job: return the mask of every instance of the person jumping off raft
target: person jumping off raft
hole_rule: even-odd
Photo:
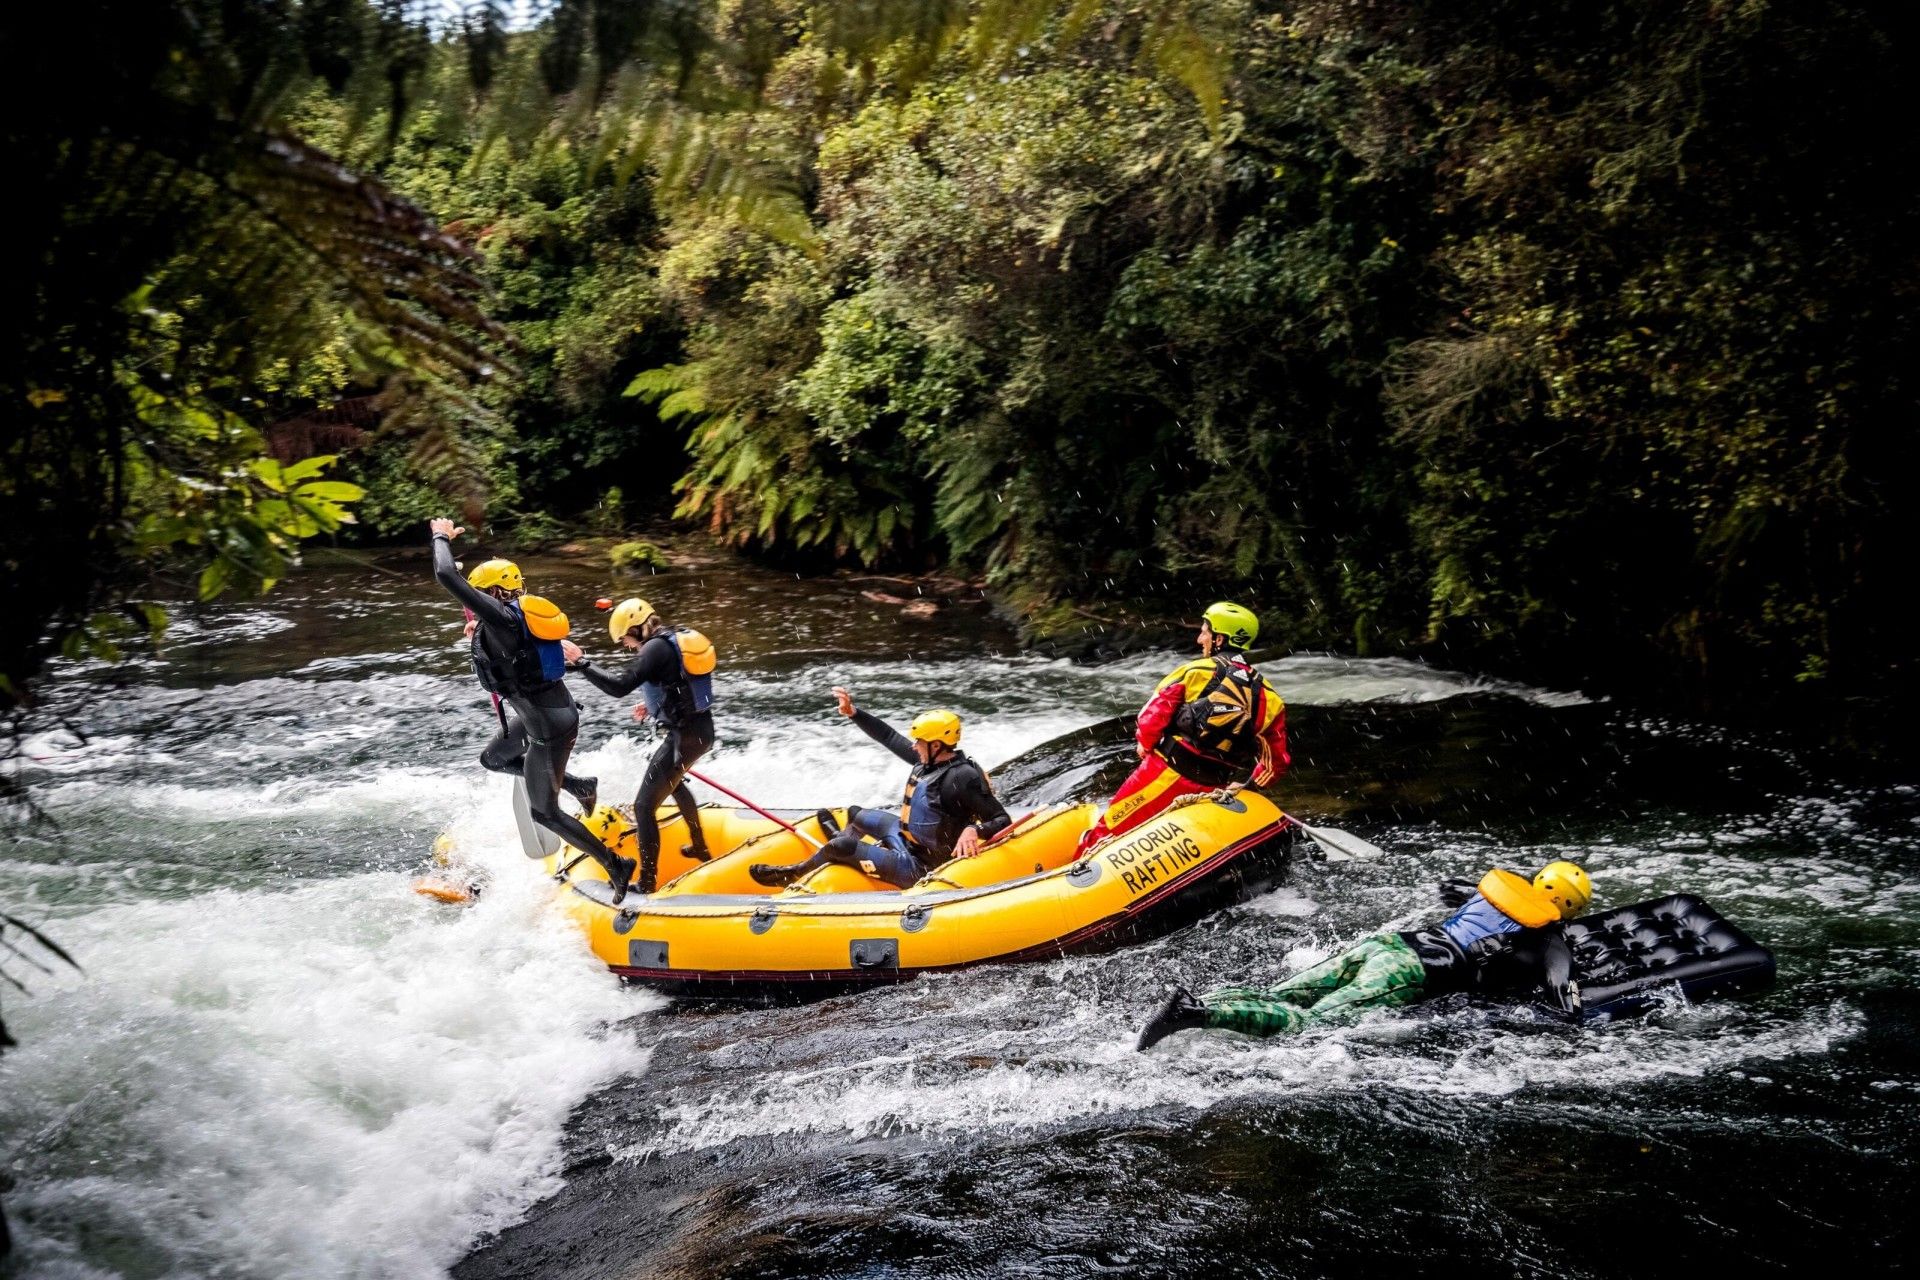
[[[961,717],[949,710],[928,710],[915,719],[905,737],[874,715],[855,708],[849,689],[834,687],[839,713],[912,767],[899,810],[849,807],[846,826],[808,859],[789,866],[754,864],[749,872],[757,883],[777,887],[786,885],[831,862],[856,867],[903,890],[949,859],[973,856],[983,844],[1011,825],[1011,818],[994,795],[986,772],[957,748],[961,734]],[[830,816],[822,812],[822,827],[827,830]]]
[[[647,895],[656,889],[661,838],[657,809],[671,794],[685,822],[690,841],[682,851],[699,862],[709,860],[697,804],[685,778],[692,766],[710,750],[714,741],[712,674],[717,664],[713,644],[692,628],[670,626],[647,601],[636,597],[619,602],[610,615],[609,630],[615,641],[635,654],[620,672],[605,672],[584,659],[577,645],[564,645],[568,665],[610,696],[627,697],[638,687],[644,700],[633,708],[633,719],[642,722],[650,718],[663,727],[666,735],[651,757],[634,801],[634,820],[639,846],[639,890]]]
[[[1530,881],[1507,870],[1491,870],[1476,884],[1457,880],[1441,886],[1443,902],[1458,908],[1436,927],[1377,935],[1270,988],[1226,987],[1194,1000],[1186,990],[1176,987],[1140,1033],[1137,1047],[1143,1051],[1175,1031],[1198,1028],[1221,1029],[1265,1037],[1349,1019],[1371,1009],[1396,1007],[1457,991],[1489,996],[1538,996],[1570,1012],[1578,1001],[1563,923],[1581,913],[1592,899],[1589,875],[1574,862],[1555,861],[1544,868]]]
[[[1196,639],[1204,657],[1182,665],[1164,678],[1136,719],[1136,748],[1141,762],[1117,790],[1103,814],[1083,836],[1078,849],[1082,853],[1107,836],[1133,829],[1153,819],[1179,798],[1249,781],[1264,787],[1289,766],[1284,703],[1264,677],[1244,657],[1258,635],[1258,617],[1242,606],[1222,601],[1207,607]]]
[[[522,572],[511,561],[487,560],[462,579],[452,556],[451,541],[463,532],[448,518],[430,520],[436,580],[473,614],[472,661],[482,685],[511,708],[512,714],[500,711],[501,732],[482,753],[481,762],[488,770],[524,777],[532,820],[600,863],[613,887],[612,902],[622,901],[637,864],[610,851],[586,826],[560,808],[557,797],[562,789],[575,796],[587,814],[597,805],[596,780],[566,774],[566,765],[579,731],[579,709],[565,686],[562,644],[569,625],[564,614],[543,598],[525,595]]]

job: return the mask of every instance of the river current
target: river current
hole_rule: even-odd
[[[0,1059],[0,1158],[17,1248],[5,1276],[137,1277],[1346,1275],[1388,1269],[1555,1275],[1798,1270],[1898,1271],[1912,1251],[1920,1086],[1920,790],[1833,780],[1791,750],[1405,662],[1293,654],[1262,665],[1289,703],[1298,768],[1271,792],[1285,808],[1348,827],[1388,850],[1374,865],[1297,860],[1282,887],[1171,936],[1109,955],[976,969],[790,1007],[680,1006],[612,981],[552,907],[552,892],[517,851],[504,781],[474,763],[492,718],[462,659],[459,611],[429,581],[423,552],[323,555],[263,601],[184,609],[161,653],[61,667],[17,768],[44,817],[7,816],[0,908],[41,925],[77,956],[86,973],[26,976],[32,997],[4,996],[19,1047]],[[577,559],[522,562],[606,654],[591,598],[639,590],[719,643],[721,743],[702,771],[768,806],[881,803],[898,794],[899,766],[832,713],[831,684],[897,723],[927,704],[955,705],[1013,809],[1110,788],[1127,755],[1120,724],[1181,654],[1168,650],[1095,666],[1025,654],[983,608],[957,604],[920,619],[862,594],[873,582],[799,580],[716,557],[637,584]],[[1696,891],[1777,952],[1777,989],[1595,1030],[1453,1001],[1284,1041],[1187,1034],[1139,1055],[1133,1034],[1165,985],[1271,981],[1369,932],[1426,918],[1438,879],[1566,857],[1589,866],[1599,906]],[[574,771],[599,774],[605,797],[628,799],[654,741],[625,708],[576,681],[585,717]],[[441,832],[491,883],[472,907],[437,906],[408,889]]]

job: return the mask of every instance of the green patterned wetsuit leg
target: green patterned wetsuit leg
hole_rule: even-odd
[[[1261,1036],[1297,1033],[1312,1024],[1352,1017],[1368,1009],[1394,1007],[1415,1002],[1423,996],[1425,973],[1416,953],[1396,932],[1371,936],[1353,947],[1270,988],[1229,987],[1210,992],[1201,999],[1208,1009],[1207,1026]]]

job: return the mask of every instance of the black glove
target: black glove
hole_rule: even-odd
[[[1471,881],[1458,879],[1442,881],[1439,887],[1439,898],[1443,905],[1454,909],[1463,905],[1477,892],[1477,884]]]

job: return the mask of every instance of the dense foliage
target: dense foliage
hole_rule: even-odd
[[[1031,609],[1062,598],[1245,595],[1299,643],[1423,651],[1622,690],[1646,681],[1751,702],[1808,681],[1848,694],[1912,676],[1896,600],[1914,523],[1899,498],[1915,449],[1899,415],[1913,397],[1904,356],[1914,334],[1916,186],[1911,131],[1886,131],[1907,46],[1874,9],[1831,3],[1308,3],[1209,7],[1228,71],[1217,119],[1117,38],[1034,44],[1016,72],[986,79],[955,58],[913,84],[821,104],[813,50],[797,41],[772,69],[775,100],[798,104],[757,126],[778,137],[805,108],[818,252],[776,245],[716,218],[679,220],[660,282],[690,326],[687,360],[637,385],[697,419],[680,510],[770,547],[821,542],[862,559],[963,556]]]
[[[1242,595],[1291,643],[1433,654],[1612,689],[1658,685],[1757,706],[1781,691],[1909,691],[1897,600],[1913,526],[1897,496],[1915,451],[1897,416],[1912,396],[1902,355],[1914,336],[1916,143],[1896,122],[1905,30],[1874,7],[1819,0],[1432,3],[1408,0],[1132,4],[1124,0],[727,0],[709,5],[560,0],[519,33],[491,3],[437,26],[403,3],[171,0],[108,32],[104,91],[10,110],[9,146],[51,179],[34,213],[41,253],[11,292],[6,497],[35,530],[7,571],[70,634],[129,560],[199,544],[208,581],[272,579],[307,523],[273,529],[280,497],[257,466],[263,426],[343,402],[374,404],[377,422],[347,455],[365,529],[397,535],[453,493],[522,533],[671,509],[760,552],[826,563],[974,566],[1042,626],[1073,604],[1175,617],[1204,595]],[[30,673],[50,639],[25,639],[3,674]],[[62,8],[73,44],[99,14]],[[43,566],[87,563],[84,590]]]

